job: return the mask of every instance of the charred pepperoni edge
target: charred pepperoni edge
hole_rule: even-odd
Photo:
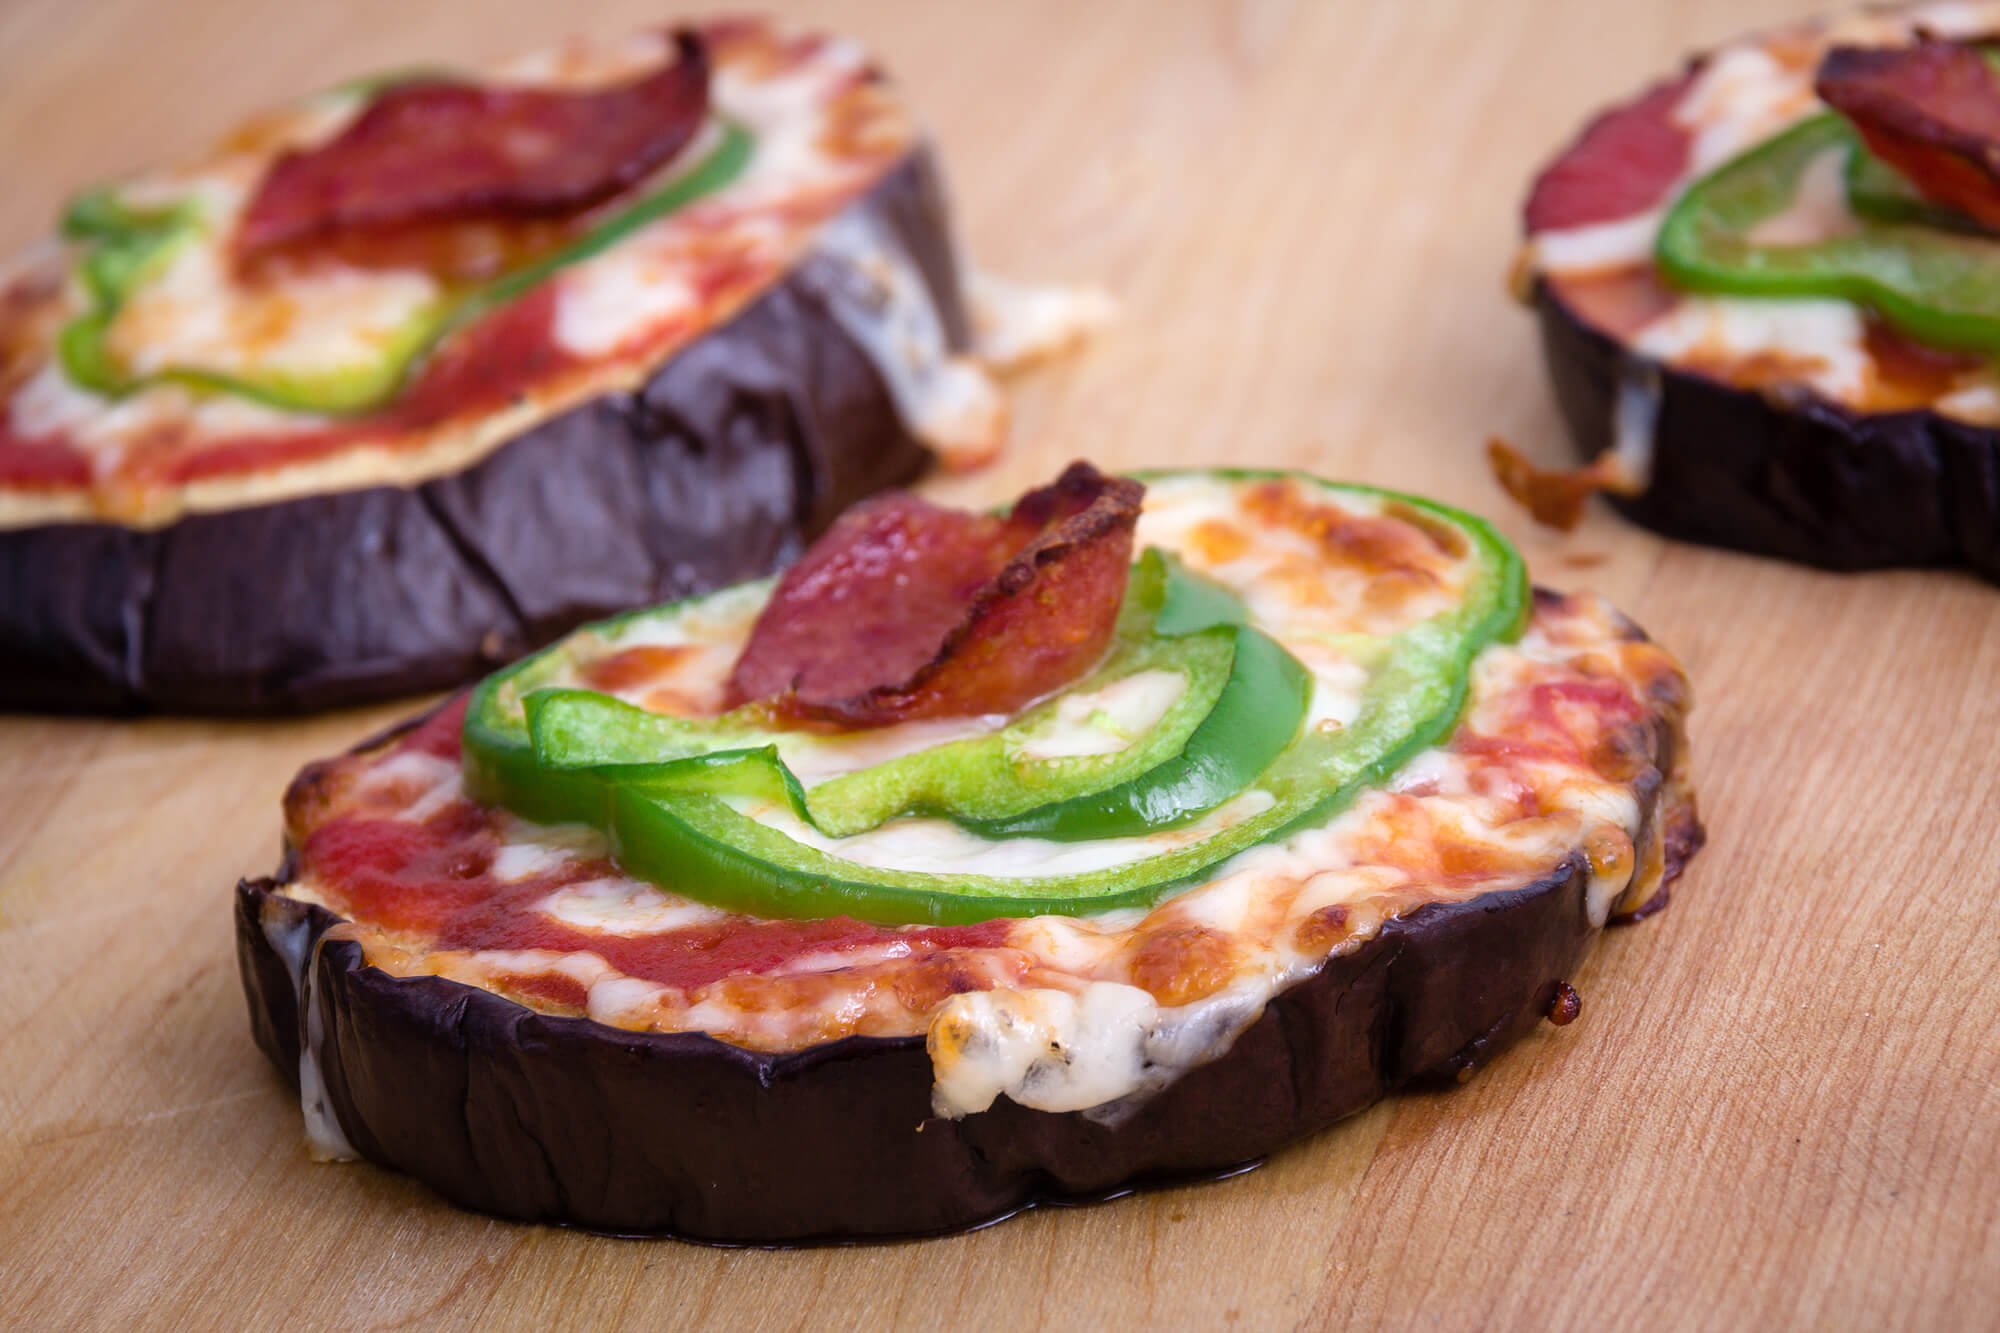
[[[1094,1202],[1144,1188],[1235,1174],[1272,1152],[1406,1086],[1458,1082],[1539,1023],[1599,932],[1588,921],[1586,860],[1579,849],[1542,881],[1460,903],[1427,905],[1280,995],[1220,1060],[1192,1070],[1114,1127],[999,1100],[991,1110],[954,1122],[930,1116],[931,1065],[921,1038],[851,1038],[780,1055],[752,1053],[701,1034],[647,1034],[533,1012],[485,991],[437,978],[397,978],[365,964],[358,945],[334,940],[316,953],[317,1061],[337,1122],[364,1157],[420,1179],[453,1204],[518,1220],[729,1244],[790,1245],[929,1235],[973,1228],[1039,1204]],[[301,1047],[298,989],[265,932],[305,922],[314,941],[337,919],[323,909],[278,896],[270,879],[241,883],[236,898],[238,960],[257,1044],[295,1086]],[[1659,839],[1671,876],[1701,842],[1700,824],[1665,779],[1686,741],[1678,723],[1655,714],[1652,771],[1634,784],[1646,807],[1638,863]]]
[[[1938,42],[1900,48],[1832,47],[1823,59],[1815,79],[1815,93],[1852,123],[1874,154],[1901,171],[1925,198],[1970,215],[1987,227],[2000,221],[2000,173],[1995,170],[1996,139],[1974,126],[1993,123],[2000,90],[1983,54],[1967,44]]]
[[[1641,356],[1580,318],[1544,280],[1533,295],[1544,354],[1559,406],[1577,450],[1587,461],[1612,447],[1614,410],[1621,379],[1657,376],[1658,398],[1650,485],[1637,497],[1606,496],[1628,518],[1665,536],[1844,571],[1910,566],[1967,568],[1989,582],[2000,583],[2000,431],[1958,422],[1931,411],[1860,413],[1804,388],[1785,393],[1744,389]]]
[[[317,710],[452,685],[473,678],[585,621],[636,605],[674,599],[761,574],[788,559],[854,500],[914,477],[930,455],[903,425],[879,373],[827,310],[815,261],[808,258],[731,320],[681,349],[636,393],[598,397],[537,425],[462,471],[411,487],[372,487],[186,517],[157,531],[78,522],[0,531],[0,708],[115,713],[277,714]],[[928,148],[917,148],[853,205],[881,219],[918,266],[956,347],[969,341],[939,176]]]

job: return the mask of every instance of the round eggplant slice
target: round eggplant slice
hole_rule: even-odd
[[[756,144],[731,182],[669,214],[574,262],[442,342],[382,417],[298,413],[172,384],[96,399],[63,382],[49,319],[38,326],[46,364],[0,369],[0,628],[0,709],[287,714],[458,684],[606,613],[735,582],[778,567],[854,500],[919,473],[933,452],[971,449],[1005,423],[990,383],[965,357],[971,339],[936,161],[866,58],[850,46],[740,22],[703,29],[715,66],[716,122],[688,151],[699,159],[718,141]],[[28,268],[0,280],[28,313],[63,314],[75,286]],[[649,245],[672,257],[693,245],[685,293],[638,297]],[[816,89],[812,109],[757,89],[765,76]],[[150,454],[130,421],[153,422],[168,441]],[[324,119],[339,89],[290,113]],[[815,116],[851,126],[852,138],[822,136]],[[680,302],[663,324],[646,301]],[[172,333],[175,310],[150,316]],[[634,48],[606,46],[614,65]]]
[[[829,310],[823,275],[802,267],[668,362],[640,390],[593,399],[536,425],[466,469],[412,486],[378,486],[186,516],[157,529],[70,522],[0,532],[0,706],[64,711],[262,714],[318,710],[458,684],[612,611],[718,587],[777,568],[854,500],[917,475],[931,455],[902,419],[877,367]],[[934,162],[919,149],[854,207],[883,222],[918,262],[961,348],[964,321]]]
[[[1145,1186],[1229,1174],[1401,1087],[1464,1079],[1545,1016],[1573,1017],[1565,989],[1604,924],[1653,912],[1702,837],[1686,775],[1685,680],[1669,656],[1598,599],[1539,593],[1521,644],[1494,644],[1472,665],[1470,699],[1456,731],[1342,816],[1261,847],[1154,907],[1087,919],[1048,917],[939,926],[757,919],[626,876],[585,830],[525,823],[468,798],[460,765],[463,701],[303,773],[286,798],[289,854],[277,876],[238,888],[237,951],[257,1044],[300,1090],[309,1140],[322,1158],[360,1157],[414,1175],[454,1202],[510,1218],[731,1243],[785,1244],[929,1234],[975,1226],[1037,1203],[1099,1199]],[[1264,530],[1226,519],[1199,494],[1140,530],[1141,541],[1179,532],[1226,555],[1266,539],[1272,578],[1304,599],[1269,632],[1295,646],[1339,642],[1320,593],[1285,582],[1291,530],[1338,534],[1339,516],[1271,486],[1246,485],[1243,513],[1269,518]],[[1319,658],[1321,680],[1338,681],[1338,663]],[[1392,514],[1359,516],[1384,536]]]
[[[1532,502],[1534,487],[1600,487],[1619,512],[1665,536],[1843,570],[1904,566],[1958,566],[2000,583],[2000,370],[1980,357],[1923,348],[1866,309],[1831,300],[1721,295],[1677,290],[1662,279],[1653,255],[1661,217],[1688,189],[1724,163],[1826,107],[1811,92],[1820,54],[1837,47],[1898,47],[1920,39],[2000,30],[2000,5],[1878,12],[1748,37],[1695,60],[1687,73],[1601,115],[1538,177],[1527,204],[1521,291],[1534,308],[1560,413],[1589,469],[1569,476],[1517,472],[1509,490]],[[1797,232],[1845,210],[1834,164],[1821,164],[1781,223]]]

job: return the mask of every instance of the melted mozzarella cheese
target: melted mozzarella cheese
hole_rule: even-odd
[[[1120,1099],[1141,1083],[1146,1067],[1144,1044],[1158,1022],[1159,1006],[1143,988],[1112,982],[1091,982],[1074,992],[1052,989],[982,992],[953,996],[931,1028],[930,1043],[937,1074],[932,1101],[938,1114],[953,1117],[984,1110],[1004,1091],[1023,1104],[1050,1111],[1084,1110]]]
[[[1830,299],[1763,300],[1745,297],[1701,296],[1684,298],[1632,338],[1634,350],[1670,364],[1705,363],[1723,367],[1763,357],[1776,358],[1791,374],[1831,397],[1859,394],[1866,385],[1873,365],[1866,348],[1862,311],[1848,302]]]
[[[1621,367],[1613,410],[1612,446],[1608,454],[1606,488],[1621,494],[1639,495],[1649,488],[1652,479],[1658,419],[1662,400],[1659,368],[1634,358]]]
[[[1801,172],[1794,198],[1784,210],[1757,223],[1745,237],[1751,245],[1776,247],[1809,245],[1859,231],[1860,223],[1847,205],[1845,174],[1848,155],[1844,149],[1826,149],[1813,158]]]
[[[573,353],[589,359],[613,353],[629,341],[644,337],[648,330],[698,316],[700,304],[683,266],[637,246],[611,250],[602,261],[584,264],[565,282],[555,318],[555,341]]]
[[[659,892],[651,886],[612,876],[568,885],[541,901],[536,910],[564,924],[609,935],[640,936],[663,933],[727,920],[730,914],[706,905]]]
[[[1002,370],[1017,368],[1065,351],[1086,340],[1115,320],[1118,306],[1110,294],[1094,287],[1068,287],[1026,284],[974,270],[965,286],[978,354],[983,361]]]
[[[1687,177],[1698,177],[1821,107],[1812,89],[1812,71],[1778,59],[1758,43],[1743,43],[1724,48],[1710,59],[1674,112],[1674,120],[1693,135]]]
[[[1021,738],[1009,754],[1027,760],[1044,760],[1112,754],[1126,750],[1139,738],[1157,726],[1187,690],[1188,677],[1180,671],[1151,669],[1131,674],[1094,691],[1062,695],[1048,721]]]
[[[1933,409],[1946,416],[1972,424],[1986,426],[2000,426],[2000,383],[1981,381],[1956,390],[1936,400],[1932,405]]]
[[[262,925],[267,942],[284,965],[299,1003],[303,1029],[299,1062],[300,1098],[309,1153],[316,1162],[357,1161],[359,1156],[344,1133],[332,1108],[316,1055],[324,1036],[323,1005],[318,1001],[317,957],[326,940],[312,941],[309,916],[303,914],[287,921],[267,908]]]
[[[840,327],[866,352],[882,376],[901,417],[917,433],[956,465],[970,465],[992,458],[1005,438],[1008,410],[998,388],[974,359],[950,351],[942,317],[920,272],[879,216],[852,210],[833,219],[820,232],[814,248],[821,294]]]
[[[1650,262],[1667,209],[1658,207],[1622,219],[1536,233],[1530,242],[1530,261],[1538,271],[1550,273],[1588,273],[1604,270],[1621,270]]]
[[[525,826],[526,832],[503,843],[495,854],[488,873],[504,882],[515,882],[548,873],[579,859],[597,859],[609,855],[609,845],[599,830],[583,825]]]
[[[1347,635],[1387,635],[1451,608],[1463,594],[1468,567],[1439,552],[1425,564],[1423,585],[1398,587],[1395,597],[1385,596],[1379,582],[1380,569],[1330,560],[1310,525],[1291,526],[1243,508],[1239,493],[1221,490],[1193,475],[1152,480],[1135,538],[1140,547],[1152,545],[1178,553],[1192,568],[1229,586],[1242,598],[1254,626],[1278,638],[1318,672],[1345,677],[1337,642]],[[1385,500],[1363,493],[1348,493],[1337,500],[1340,513],[1366,519],[1382,517]]]
[[[111,349],[135,376],[148,376],[167,370],[193,367],[237,376],[368,374],[410,338],[410,329],[436,315],[441,286],[424,272],[404,270],[364,270],[342,265],[295,275],[282,283],[247,285],[231,280],[223,238],[212,235],[178,250],[158,278],[140,285],[123,307],[107,336]]]
[[[828,779],[871,767],[952,742],[975,739],[1003,728],[1013,719],[1007,714],[984,714],[965,717],[910,721],[849,733],[784,732],[773,738],[781,757],[805,786],[813,787]]]

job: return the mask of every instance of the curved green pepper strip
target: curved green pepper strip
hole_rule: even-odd
[[[176,246],[200,232],[201,218],[191,205],[151,213],[126,210],[109,191],[97,190],[80,198],[65,217],[64,234],[94,243],[80,267],[91,308],[65,325],[58,335],[57,353],[66,376],[81,387],[115,398],[161,383],[176,383],[207,392],[228,393],[282,409],[342,415],[370,411],[393,401],[421,357],[454,331],[520,296],[561,269],[601,253],[649,222],[732,183],[754,155],[755,139],[745,128],[725,123],[721,141],[701,162],[567,245],[518,270],[429,304],[397,330],[373,361],[329,371],[229,373],[196,366],[173,366],[143,375],[132,375],[111,351],[108,339],[123,305],[140,284],[154,276]]]
[[[78,275],[91,307],[62,327],[57,336],[57,355],[68,377],[91,388],[120,377],[104,341],[126,294],[158,272],[180,246],[199,231],[200,214],[190,202],[155,210],[135,210],[123,204],[111,188],[98,188],[76,198],[66,210],[60,227],[65,238],[89,243],[90,248],[79,265]]]
[[[1188,823],[1242,791],[1296,735],[1310,698],[1311,676],[1280,644],[1243,624],[1247,614],[1235,595],[1149,549],[1134,572],[1123,628],[1107,663],[1073,688],[1072,695],[1087,695],[1144,672],[1166,670],[1182,677],[1181,694],[1154,725],[1113,753],[1037,758],[1026,752],[1066,706],[1059,695],[997,733],[940,745],[829,779],[805,792],[788,767],[782,776],[800,794],[794,813],[823,835],[848,837],[906,813],[949,818],[983,837],[1032,836],[1072,841],[1138,834]],[[544,772],[594,771],[609,781],[638,782],[665,791],[687,755],[753,746],[765,734],[725,719],[701,723],[655,714],[589,690],[538,690],[524,699],[536,761]],[[789,741],[811,743],[811,734],[778,733]]]
[[[531,693],[552,688],[577,650],[616,644],[630,626],[677,610],[699,599],[692,598],[659,606],[638,608],[587,626],[489,676],[473,688],[462,730],[463,765],[468,792],[479,802],[507,807],[525,818],[542,823],[579,822],[601,807],[599,780],[586,773],[566,773],[544,770],[535,758],[527,726],[525,700]],[[774,580],[762,579],[739,585],[707,598],[738,596],[762,602]]]
[[[1457,529],[1469,540],[1474,566],[1462,599],[1453,609],[1393,636],[1366,690],[1360,714],[1347,728],[1314,727],[1292,742],[1259,778],[1245,810],[1205,835],[1128,862],[1072,874],[1006,877],[964,871],[947,874],[882,869],[834,854],[839,847],[797,819],[788,793],[754,797],[730,796],[597,783],[579,774],[562,775],[578,784],[541,792],[546,805],[565,804],[608,834],[617,861],[627,872],[722,907],[765,916],[820,917],[844,914],[886,923],[957,923],[1007,916],[1090,913],[1152,903],[1176,889],[1201,880],[1228,858],[1256,844],[1326,820],[1449,734],[1466,704],[1471,661],[1486,646],[1519,633],[1529,606],[1525,571],[1515,550],[1482,520],[1431,502],[1365,487],[1326,488],[1395,500]],[[1223,480],[1258,480],[1286,474],[1234,472],[1217,473]],[[477,700],[467,726],[468,743],[481,710]],[[751,761],[742,753],[714,763]]]
[[[1171,594],[1154,627],[1162,637],[1226,632],[1233,650],[1229,678],[1217,699],[1178,754],[1127,782],[1007,818],[958,820],[967,830],[990,839],[1027,836],[1063,841],[1133,836],[1191,823],[1249,787],[1298,734],[1314,689],[1310,672],[1275,640],[1248,625],[1240,600],[1213,584],[1214,592],[1177,600]],[[1179,587],[1199,586],[1210,581],[1188,574]]]
[[[796,817],[827,837],[852,836],[904,814],[948,818],[983,838],[1030,836],[1070,841],[1134,835],[1187,824],[1246,788],[1296,734],[1310,692],[1310,679],[1298,661],[1260,631],[1216,627],[1200,635],[1199,647],[1217,649],[1229,679],[1180,749],[1127,781],[1042,804],[1010,817],[977,818],[966,812],[986,804],[1018,804],[1049,784],[1025,782],[998,735],[943,746],[804,788],[774,745],[675,753],[688,739],[674,721],[593,691],[552,689],[531,693],[525,701],[536,762],[547,774],[592,774],[608,782],[635,784],[657,791],[692,788],[729,795],[717,775],[733,770],[749,783],[740,794],[785,792]],[[693,765],[694,758],[717,761],[716,766]]]
[[[672,623],[679,615],[722,598],[747,596],[761,601],[767,582],[633,613],[585,629],[483,682],[468,715],[464,739],[468,772],[483,798],[527,813],[531,806],[551,812],[539,818],[566,818],[567,803],[542,788],[575,785],[570,771],[617,765],[621,774],[697,753],[753,748],[777,742],[804,758],[821,740],[811,732],[776,729],[757,706],[714,719],[685,719],[646,712],[587,690],[556,690],[574,657],[617,648],[636,622]],[[1000,733],[948,743],[828,780],[816,790],[817,826],[833,834],[857,832],[911,806],[978,808],[989,814],[1013,814],[1045,805],[1053,792],[1068,793],[1109,785],[1154,765],[1175,752],[1212,706],[1227,677],[1231,657],[1225,644],[1185,654],[1152,638],[1152,625],[1166,596],[1170,565],[1155,551],[1136,564],[1118,618],[1109,660],[1083,683],[1093,688],[1158,664],[1191,677],[1158,724],[1119,753],[1016,765],[1006,750],[1010,742],[1031,740],[1057,711],[1054,701],[1037,707]],[[546,694],[534,711],[541,732],[539,753],[526,724],[526,700]]]
[[[1803,245],[1759,245],[1750,238],[1758,224],[1783,213],[1792,204],[1807,166],[1826,152],[1852,153],[1858,146],[1857,135],[1839,115],[1814,117],[1737,157],[1689,188],[1665,217],[1655,254],[1664,277],[1674,286],[1693,291],[1769,297],[1831,297],[1869,307],[1922,343],[2000,356],[2000,248],[1992,240],[1905,223],[1865,223],[1855,232]]]

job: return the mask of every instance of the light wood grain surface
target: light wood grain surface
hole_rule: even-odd
[[[960,1239],[784,1254],[617,1241],[469,1216],[381,1169],[308,1163],[295,1098],[252,1046],[230,951],[229,889],[276,860],[278,792],[302,762],[347,745],[400,707],[274,725],[0,719],[0,1323],[29,1327],[239,1326],[1048,1327],[1993,1327],[2000,1316],[2000,789],[2000,592],[1949,573],[1834,576],[1661,542],[1601,512],[1564,541],[1530,530],[1477,461],[1489,432],[1550,460],[1565,454],[1527,319],[1502,292],[1526,177],[1590,109],[1740,27],[1801,13],[1796,3],[1414,0],[1410,3],[767,3],[865,38],[899,76],[945,145],[964,234],[984,265],[1013,275],[1101,280],[1122,298],[1124,323],[1085,355],[1023,384],[1015,446],[995,469],[934,487],[951,499],[997,499],[1080,453],[1108,465],[1227,462],[1293,465],[1432,493],[1498,517],[1546,583],[1603,589],[1683,657],[1697,683],[1696,774],[1713,837],[1663,916],[1608,936],[1580,976],[1582,1021],[1539,1033],[1459,1092],[1394,1099],[1230,1182],[1027,1216]],[[32,240],[73,187],[199,143],[251,108],[371,67],[504,55],[575,27],[659,22],[647,4],[9,0],[0,7],[0,245]]]

